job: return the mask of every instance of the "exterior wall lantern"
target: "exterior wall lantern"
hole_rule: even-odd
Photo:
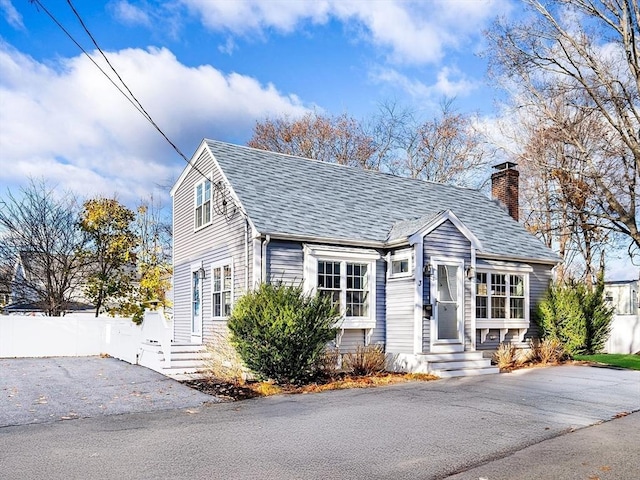
[[[197,271],[197,277],[199,280],[203,280],[206,279],[206,273],[205,269],[201,266]]]

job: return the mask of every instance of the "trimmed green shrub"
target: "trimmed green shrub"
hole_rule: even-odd
[[[262,379],[271,380],[279,384],[303,384],[312,380],[316,375],[327,343],[335,338],[337,331],[335,325],[338,318],[337,310],[331,306],[331,299],[318,293],[312,296],[304,294],[300,286],[278,284],[262,284],[254,291],[247,293],[236,302],[228,323],[232,342],[246,366]]]
[[[600,276],[594,289],[589,290],[585,285],[573,282],[563,285],[552,285],[539,306],[538,323],[542,339],[555,339],[561,342],[566,352],[571,355],[580,354],[593,354],[602,351],[610,333],[610,327],[613,316],[613,309],[606,304],[603,296],[604,284],[604,279]]]

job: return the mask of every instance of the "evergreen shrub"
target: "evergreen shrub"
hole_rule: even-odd
[[[260,379],[273,381],[279,384],[303,384],[312,381],[318,373],[322,357],[328,342],[336,338],[337,329],[335,325],[338,318],[337,310],[332,306],[330,298],[319,293],[312,295],[304,294],[301,286],[294,286],[278,283],[274,284],[261,284],[256,290],[249,292],[239,299],[233,309],[228,324],[231,335],[231,341],[246,366]]]
[[[539,306],[538,322],[542,339],[555,339],[561,342],[566,352],[571,355],[580,354],[594,354],[602,351],[610,334],[611,323],[613,316],[613,309],[605,303],[603,292],[604,288],[604,279],[600,276],[595,286],[591,289],[587,288],[584,284],[573,282],[561,285],[552,285]]]

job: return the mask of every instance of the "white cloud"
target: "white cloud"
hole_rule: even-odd
[[[45,65],[0,41],[0,95],[3,105],[0,111],[0,161],[4,167],[0,172],[0,183],[10,185],[24,184],[25,176],[46,177],[52,182],[83,195],[115,194],[127,202],[134,201],[157,185],[173,181],[179,174],[185,164],[165,141],[117,91],[86,57],[80,56]],[[250,136],[255,121],[267,115],[300,114],[305,110],[296,97],[281,94],[273,85],[262,85],[257,80],[235,73],[227,75],[207,65],[192,68],[181,64],[168,49],[130,49],[108,54],[111,61],[147,110],[168,136],[189,156],[203,137],[242,142]]]
[[[151,20],[149,14],[141,8],[132,4],[125,0],[120,0],[120,1],[109,3],[108,7],[112,12],[116,19],[125,24],[134,26],[138,25],[147,26],[151,26]]]
[[[477,82],[468,79],[463,73],[456,69],[451,67],[443,67],[437,72],[435,84],[428,84],[424,82],[407,76],[394,69],[389,68],[385,69],[378,69],[372,76],[373,80],[378,82],[385,83],[398,87],[405,91],[415,99],[421,101],[436,101],[444,97],[449,98],[469,96],[478,86]]]
[[[204,25],[214,31],[223,31],[246,36],[263,36],[269,28],[285,34],[303,27],[306,23],[323,24],[334,18],[361,31],[360,38],[388,51],[390,61],[401,64],[419,64],[434,63],[441,60],[447,48],[459,49],[466,45],[470,39],[476,37],[492,18],[501,13],[509,13],[512,3],[508,0],[434,0],[430,1],[410,0],[367,1],[357,0],[301,0],[297,1],[277,0],[266,2],[262,0],[180,0],[189,10],[199,16]]]
[[[25,29],[22,16],[16,9],[12,4],[11,0],[0,0],[0,9],[3,13],[4,17],[8,24],[17,29],[21,30]]]

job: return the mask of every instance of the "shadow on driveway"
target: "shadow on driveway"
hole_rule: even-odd
[[[90,357],[58,357],[54,358],[0,359],[0,427],[38,423],[46,423],[75,418],[197,407],[206,402],[217,402],[221,400],[185,386],[176,381],[144,367],[134,365],[112,358]]]

